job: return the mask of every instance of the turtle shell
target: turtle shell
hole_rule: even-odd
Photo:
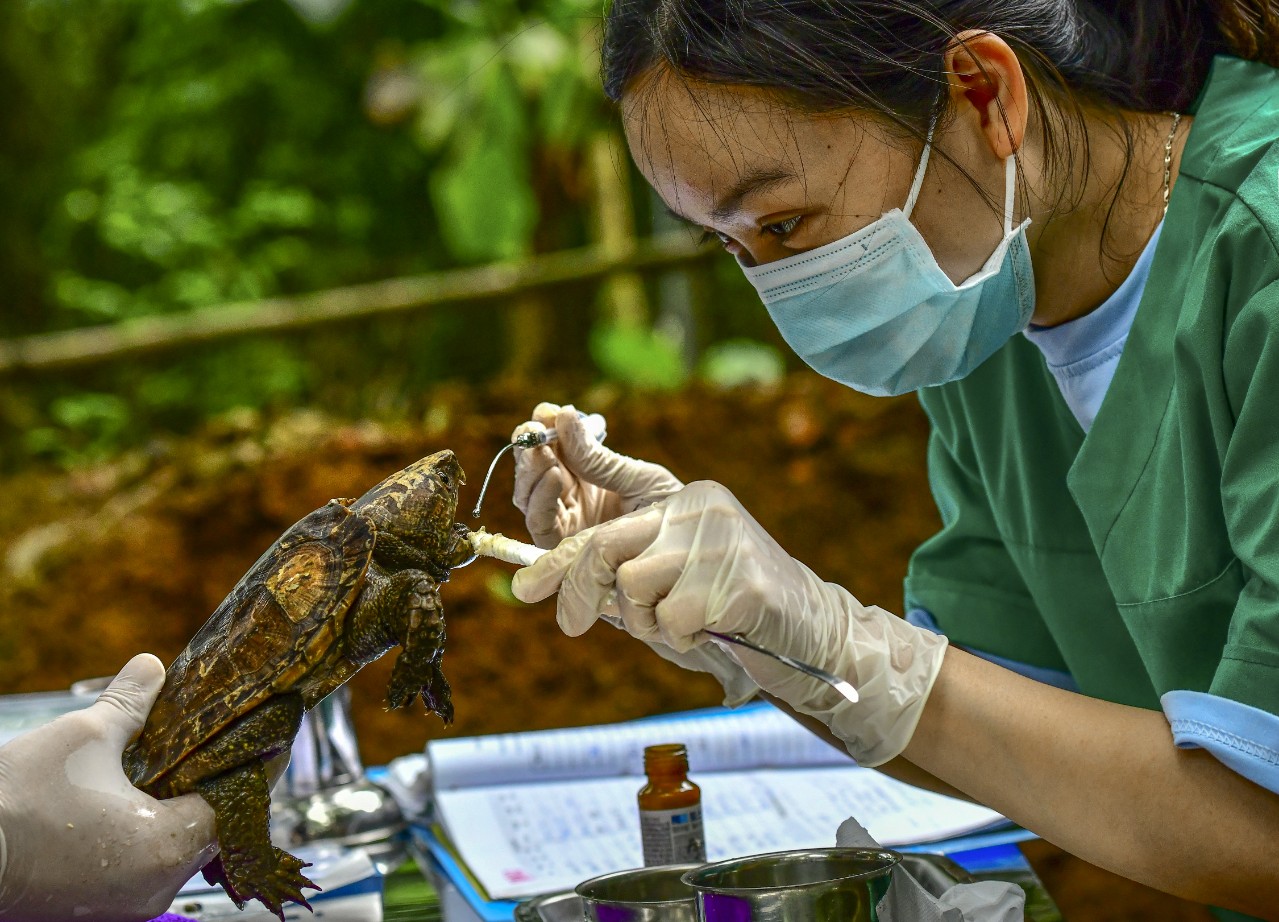
[[[334,501],[300,519],[272,545],[243,577],[167,671],[166,680],[135,748],[133,782],[145,789],[225,727],[272,696],[290,691],[326,656],[343,635],[346,616],[364,585],[375,541],[375,525],[346,508],[347,501]]]

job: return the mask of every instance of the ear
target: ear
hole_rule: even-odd
[[[980,30],[965,30],[954,37],[946,50],[944,64],[952,103],[962,119],[968,119],[981,131],[994,155],[1003,161],[1020,149],[1024,140],[1028,121],[1028,94],[1027,79],[1016,53],[1003,39],[993,33]]]

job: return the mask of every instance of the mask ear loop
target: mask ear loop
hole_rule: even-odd
[[[903,211],[906,218],[910,218],[921,190],[930,156],[936,122],[935,116],[930,122],[925,145]],[[1003,223],[1005,239],[1011,235],[1015,201],[1016,171],[1016,156],[1014,152],[1005,160],[1006,174],[1005,205]]]
[[[903,209],[904,215],[909,220],[921,190],[930,156],[936,122],[936,115],[930,121],[925,145],[912,184],[907,200]]]
[[[1013,230],[1012,226],[1014,210],[1016,174],[1016,161],[1014,152],[1006,160],[1006,187],[1004,221],[1004,238],[1011,236]]]

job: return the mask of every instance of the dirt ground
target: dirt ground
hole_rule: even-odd
[[[67,474],[28,473],[4,483],[0,540],[6,575],[0,589],[0,693],[65,687],[78,678],[112,674],[134,653],[147,649],[171,661],[256,557],[292,522],[332,497],[358,495],[386,474],[433,450],[453,448],[471,477],[461,502],[468,510],[493,453],[531,408],[530,393],[555,397],[554,387],[439,388],[418,423],[395,426],[339,422],[310,411],[267,420],[247,411],[221,419],[194,438],[158,443],[106,465]],[[603,390],[557,395],[609,416],[611,446],[667,465],[685,480],[714,479],[727,485],[786,549],[823,576],[849,587],[862,599],[901,611],[901,583],[909,553],[938,524],[922,467],[927,424],[913,399],[872,400],[805,374],[772,391],[698,392],[671,397],[626,396]],[[604,625],[573,641],[555,629],[553,603],[526,607],[509,597],[509,567],[484,560],[457,572],[444,591],[450,633],[445,668],[454,688],[458,719],[450,730],[420,711],[390,713],[383,697],[393,655],[365,669],[351,684],[363,756],[371,765],[422,747],[429,738],[608,722],[718,702],[720,689],[711,679],[681,671]],[[1132,885],[1037,841],[1025,849],[1071,922],[1147,919],[1201,922],[1210,918],[1203,910]],[[522,523],[509,501],[510,461],[505,461],[482,521],[491,529],[522,536]]]

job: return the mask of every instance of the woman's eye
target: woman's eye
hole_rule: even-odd
[[[795,231],[802,219],[802,216],[795,216],[782,221],[763,225],[764,232],[779,238],[786,238]]]
[[[720,244],[727,248],[735,241],[729,236],[721,232],[709,229],[706,229],[701,236],[699,246],[705,244],[713,239],[719,240]]]

